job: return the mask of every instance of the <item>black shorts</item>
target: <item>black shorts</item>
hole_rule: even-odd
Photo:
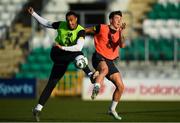
[[[50,55],[52,60],[54,63],[54,64],[51,71],[50,78],[48,79],[53,80],[58,80],[63,76],[67,69],[69,64],[74,61],[76,56],[80,55],[84,55],[83,54],[81,51],[77,52],[73,52],[67,51],[62,50],[57,47],[53,46],[51,50],[51,51]]]
[[[55,46],[53,46],[51,50],[50,56],[51,56],[52,61],[56,64],[69,64],[69,63],[74,61],[76,56],[81,55],[82,55],[84,54],[80,51],[74,52],[66,51],[62,50]]]
[[[114,74],[115,73],[119,72],[114,63],[113,60],[106,59],[106,58],[99,54],[100,53],[94,52],[96,53],[93,53],[92,59],[92,63],[93,67],[97,70],[98,63],[99,64],[101,61],[105,61],[107,65],[109,70],[107,75],[106,76],[109,80],[110,75]]]

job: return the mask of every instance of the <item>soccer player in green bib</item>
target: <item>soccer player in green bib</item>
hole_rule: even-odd
[[[83,27],[78,24],[78,17],[76,13],[72,11],[67,12],[66,15],[66,21],[51,22],[45,19],[40,16],[34,11],[32,7],[28,7],[28,11],[39,23],[48,28],[52,28],[57,30],[57,37],[55,38],[55,42],[53,46],[52,47],[50,55],[54,63],[51,72],[48,83],[47,84],[41,95],[39,100],[38,103],[33,110],[33,114],[35,118],[36,121],[40,121],[39,114],[50,96],[52,91],[56,85],[57,83],[62,77],[65,73],[69,64],[74,61],[76,57],[83,54],[81,51],[83,47],[85,39],[85,31]],[[92,81],[98,76],[98,71],[92,73],[88,66],[86,66],[83,70],[90,78],[92,83]]]

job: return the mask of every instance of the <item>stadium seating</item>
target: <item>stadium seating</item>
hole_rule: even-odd
[[[159,0],[159,2],[155,4],[154,5],[152,11],[150,11],[147,15],[147,20],[146,18],[143,22],[143,28],[144,34],[148,35],[153,38],[165,38],[170,39],[175,38],[179,38],[180,28],[180,13],[179,15],[180,7],[180,2],[173,0],[174,1],[163,0]]]
[[[10,27],[12,23],[15,18],[17,13],[20,12],[20,11],[25,3],[28,1],[26,0],[1,0],[0,3],[0,16],[1,14],[0,19],[0,23],[1,23],[0,27],[2,25],[8,27],[6,28],[7,30],[9,26]],[[1,33],[1,28],[0,31]]]
[[[152,61],[173,61],[174,59],[174,40],[169,40],[165,38],[156,39],[152,38],[142,39],[144,38],[137,38],[132,40],[130,46],[128,46],[125,48],[120,50],[121,58],[121,59],[126,61],[127,60],[139,60],[143,61],[147,59],[145,57],[146,53],[144,52],[148,52],[149,56],[149,60]],[[180,43],[180,41],[178,40],[176,40],[178,45],[177,44],[178,50],[178,60],[179,58],[179,53],[180,47],[179,49]],[[147,43],[149,44],[145,44],[145,42]],[[147,45],[149,46],[146,46]]]
[[[51,69],[52,63],[49,59],[48,54],[45,53],[49,51],[48,49],[47,51],[42,48],[37,48],[39,49],[35,49],[28,55],[27,60],[25,63],[21,64],[20,68],[20,72],[16,74],[16,77],[19,78],[39,78],[41,79],[48,78],[49,74]]]
[[[179,37],[180,31],[180,16],[179,12],[180,8],[180,1],[174,0],[157,0],[159,1],[152,6],[152,10],[148,12],[146,17],[143,21],[143,32],[145,35],[145,36],[149,37],[149,51],[150,55],[149,58],[153,60],[173,60],[174,58],[174,52],[179,52],[179,48],[178,46],[177,51],[174,50],[175,42],[176,40],[179,47],[179,43],[180,35]],[[179,58],[179,53],[178,56],[178,60]]]
[[[28,43],[27,42],[30,37],[31,33],[31,29],[25,26],[21,23],[16,23],[16,19],[19,14],[22,10],[24,5],[30,1],[26,0],[1,0],[0,3],[0,45],[2,57],[0,61],[0,65],[2,65],[2,67],[0,71],[0,77],[4,77],[9,78],[14,76],[14,72],[15,74],[18,70],[18,68],[19,64],[23,62],[25,56],[27,51],[27,47]],[[7,66],[9,66],[9,69],[7,69]]]
[[[144,18],[145,13],[149,12],[151,9],[152,4],[153,4],[157,1],[155,0],[142,0],[144,1],[140,0],[130,0],[129,4],[128,5],[128,12],[130,12],[131,16],[130,18],[131,22],[130,26],[131,24],[132,26],[134,31],[130,32],[133,34],[130,36],[135,37],[137,36],[139,32],[136,30],[142,30],[142,21]]]
[[[18,67],[18,65],[21,61],[22,63],[23,53],[20,49],[15,49],[14,51],[10,45],[9,48],[7,46],[5,49],[1,49],[0,52],[0,57],[1,55],[0,62],[0,77],[3,78],[8,78],[13,76],[16,71],[17,73]]]
[[[31,78],[44,79],[48,79],[49,75],[50,75],[51,69],[53,64],[50,58],[50,48],[45,49],[41,47],[39,48],[33,49],[27,57],[27,59],[24,63],[20,65],[20,71],[14,76],[17,78]],[[77,71],[77,70],[73,63],[68,66],[68,71]]]

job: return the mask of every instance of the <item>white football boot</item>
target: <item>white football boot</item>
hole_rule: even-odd
[[[122,119],[114,109],[114,111],[110,110],[108,110],[108,114],[113,116],[114,118],[118,120],[122,120]]]

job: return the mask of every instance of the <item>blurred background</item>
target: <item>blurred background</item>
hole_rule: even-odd
[[[48,20],[53,22],[63,20],[65,20],[65,13],[70,10],[73,10],[77,12],[79,16],[79,23],[85,27],[96,25],[102,23],[109,23],[108,18],[110,12],[114,10],[121,10],[123,13],[123,21],[127,24],[125,32],[127,47],[119,50],[120,56],[116,63],[117,66],[122,75],[123,80],[126,88],[122,100],[133,100],[137,101],[148,100],[159,101],[163,100],[170,101],[180,101],[180,13],[180,0],[0,0],[0,83],[0,98],[30,98],[37,99],[37,98],[46,84],[51,70],[52,64],[49,54],[50,54],[51,46],[56,36],[56,31],[52,29],[47,29],[38,24],[37,21],[30,16],[27,11],[27,7],[32,6],[37,13]],[[67,96],[76,96],[80,97],[84,100],[90,100],[90,98],[92,87],[90,81],[81,70],[76,69],[73,63],[69,65],[68,70],[63,78],[59,82],[51,95],[52,97]],[[93,37],[91,35],[87,35],[85,44],[83,51],[86,57],[88,57],[90,67],[93,71],[91,60],[92,54],[94,51]],[[106,80],[96,100],[110,100],[114,87]]]

